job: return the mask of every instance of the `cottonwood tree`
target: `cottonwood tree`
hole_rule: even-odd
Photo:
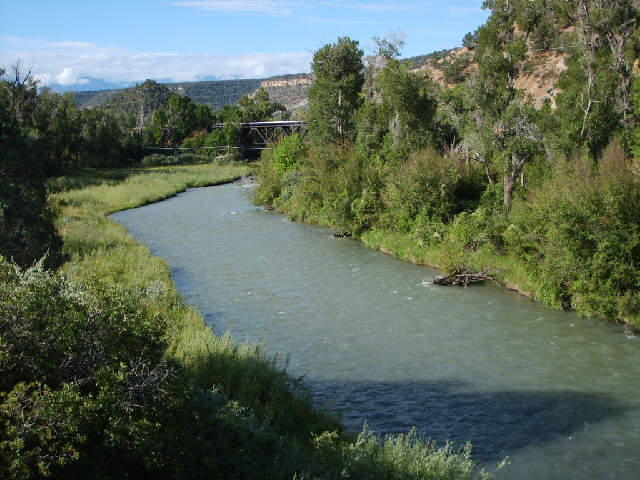
[[[372,56],[367,57],[368,67],[366,80],[363,94],[364,100],[358,115],[358,146],[368,156],[373,155],[385,145],[388,149],[404,153],[413,148],[424,147],[431,143],[436,102],[427,90],[427,80],[425,76],[412,71],[398,60],[399,54],[404,42],[401,34],[394,33],[384,39],[373,37],[377,49]]]
[[[524,10],[530,7],[529,2],[519,0],[485,0],[483,8],[491,10],[491,15],[484,26],[479,29],[475,57],[479,72],[468,81],[469,93],[476,108],[466,113],[464,147],[472,157],[484,165],[485,171],[491,183],[490,170],[495,166],[488,163],[502,157],[501,168],[504,180],[504,213],[509,213],[517,179],[521,176],[524,166],[540,151],[541,135],[536,125],[533,108],[523,100],[522,95],[515,87],[515,83],[521,72],[528,53],[527,35],[536,22],[534,12]],[[528,25],[527,30],[518,29],[518,21]]]
[[[154,114],[153,118],[152,135],[156,144],[177,146],[191,133],[197,124],[196,107],[191,98],[177,94],[172,94],[169,100],[168,106],[166,110],[157,110]]]
[[[254,122],[270,120],[277,111],[284,112],[287,110],[281,102],[271,102],[270,95],[264,87],[260,86],[256,92],[252,95],[245,95],[237,102],[240,109],[241,118],[243,122]]]
[[[505,213],[509,213],[516,184],[522,173],[524,165],[542,152],[542,135],[535,121],[535,111],[532,103],[512,102],[499,120],[494,126],[498,144],[506,158],[504,170],[504,205]]]
[[[358,46],[358,42],[346,37],[340,37],[336,43],[326,45],[319,50],[315,52],[312,63],[312,69],[314,76],[314,83],[308,91],[309,105],[308,119],[309,127],[309,133],[313,141],[319,144],[328,143],[338,145],[344,145],[354,140],[356,132],[355,115],[361,103],[360,95],[364,82],[363,52]]]
[[[562,129],[550,129],[549,133],[566,153],[572,154],[576,147],[584,146],[596,160],[608,144],[614,134],[624,128],[629,129],[634,127],[635,118],[632,114],[631,91],[633,76],[633,65],[638,56],[637,28],[639,19],[638,2],[634,0],[572,0],[556,3],[555,10],[557,15],[566,18],[566,23],[575,26],[575,48],[568,50],[571,54],[567,60],[568,68],[558,81],[561,92],[556,96],[557,109],[555,116]]]
[[[638,56],[638,50],[640,46],[638,42],[637,29],[640,22],[640,13],[639,9],[640,3],[636,0],[597,0],[593,14],[596,32],[605,39],[610,51],[611,59],[610,68],[618,74],[618,81],[616,87],[616,99],[617,109],[624,123],[628,124],[630,111],[630,95],[633,76],[633,65]]]
[[[81,114],[75,105],[73,95],[69,92],[63,95],[56,94],[45,89],[38,95],[38,105],[34,122],[35,134],[40,152],[45,161],[45,166],[48,173],[53,174],[59,174],[69,167],[78,166],[82,142],[82,121]]]

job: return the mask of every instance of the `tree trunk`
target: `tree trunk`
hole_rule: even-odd
[[[591,108],[595,100],[593,99],[596,73],[595,68],[596,40],[595,32],[590,22],[590,10],[588,0],[580,0],[577,7],[577,30],[582,50],[584,53],[584,63],[583,67],[587,75],[586,94],[586,99],[583,97],[582,103],[584,112],[581,133],[581,138],[584,138],[588,119],[591,111]]]
[[[487,160],[483,157],[480,158],[475,160],[477,161],[483,165],[486,177],[490,186],[494,186],[494,182],[493,179],[490,174],[489,166]]]
[[[504,204],[505,214],[510,213],[512,199],[514,190],[523,168],[527,160],[526,157],[521,157],[518,153],[514,152],[511,157],[511,163],[507,172],[504,178]]]
[[[504,206],[505,214],[509,214],[511,207],[511,202],[516,183],[517,176],[505,175],[504,182]]]

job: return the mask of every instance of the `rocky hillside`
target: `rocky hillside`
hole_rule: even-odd
[[[567,67],[565,63],[565,55],[551,51],[534,53],[529,59],[524,70],[516,82],[516,88],[522,89],[533,98],[535,105],[539,108],[545,103],[554,103],[557,92],[557,81],[560,75]],[[413,70],[426,72],[430,78],[446,88],[452,88],[456,85],[464,82],[467,77],[477,70],[477,66],[473,60],[474,51],[465,47],[455,49],[445,50],[431,54],[412,58],[406,60]],[[272,100],[282,102],[289,110],[304,109],[307,104],[307,92],[313,81],[313,76],[309,74],[298,74],[272,78],[262,81],[261,85],[266,89]]]
[[[313,76],[310,74],[297,74],[275,77],[262,81],[261,85],[266,89],[269,94],[271,101],[281,102],[288,110],[293,111],[305,108],[307,104],[307,92],[313,81]]]
[[[515,84],[516,88],[521,89],[534,100],[534,104],[539,108],[545,103],[554,103],[557,92],[557,81],[561,73],[566,70],[567,66],[565,62],[567,56],[551,51],[532,53]],[[424,65],[420,66],[416,70],[426,72],[432,79],[446,88],[452,88],[456,85],[463,82],[467,77],[477,70],[477,66],[473,60],[474,51],[465,47],[448,51],[445,56],[432,58],[426,61]]]

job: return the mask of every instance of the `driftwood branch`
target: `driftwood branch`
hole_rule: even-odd
[[[459,274],[438,276],[432,280],[432,284],[443,285],[450,285],[463,286],[465,287],[472,283],[483,282],[487,280],[493,280],[487,274],[486,272],[464,272]]]

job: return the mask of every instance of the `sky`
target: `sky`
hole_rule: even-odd
[[[394,32],[404,35],[405,46],[400,54],[404,58],[460,46],[464,35],[475,30],[486,21],[488,14],[481,8],[482,0],[230,0],[0,0],[0,67],[8,68],[20,60],[23,70],[30,67],[45,85],[57,84],[78,90],[95,88],[96,79],[112,83],[129,83],[151,79],[162,82],[172,82],[235,78],[263,78],[283,74],[309,72],[313,53],[323,46],[345,36],[358,41],[365,54],[371,54],[374,36],[383,38]]]

